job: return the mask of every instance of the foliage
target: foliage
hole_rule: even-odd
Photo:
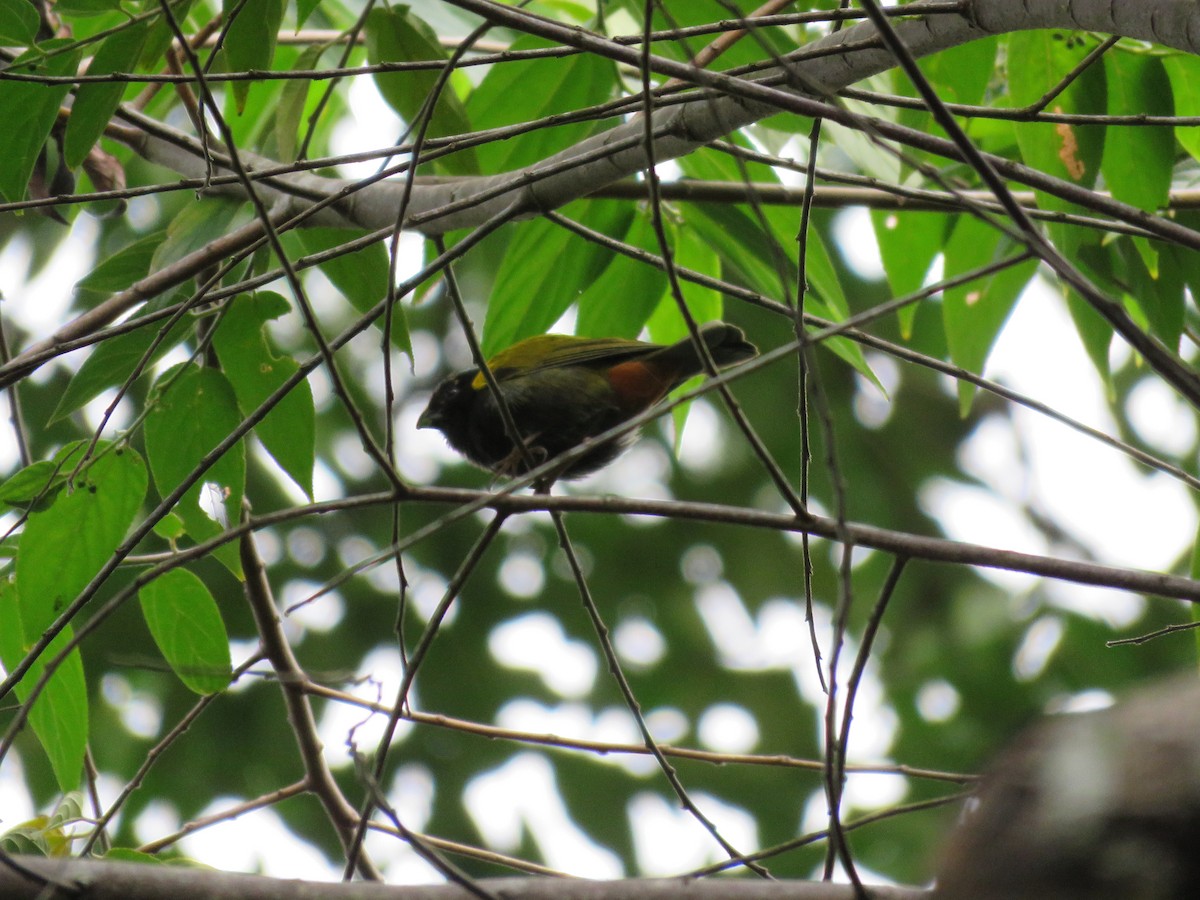
[[[2,385],[15,412],[1,451],[0,778],[22,784],[29,815],[3,810],[6,849],[57,854],[114,848],[290,875],[339,872],[357,840],[348,810],[369,808],[382,831],[414,832],[473,877],[547,868],[608,877],[708,870],[752,851],[775,877],[820,878],[833,854],[824,829],[896,810],[846,834],[863,877],[922,884],[969,775],[1036,713],[1078,707],[1193,659],[1186,637],[1108,648],[1105,644],[1185,621],[1200,588],[1187,568],[1195,533],[1197,217],[1182,204],[1196,176],[1196,48],[1143,43],[1139,23],[1109,23],[1107,4],[1073,3],[1078,32],[1033,0],[1023,22],[989,25],[1000,1],[893,18],[901,42],[923,58],[906,69],[861,43],[878,26],[830,14],[831,3],[784,4],[710,59],[758,0],[665,0],[648,22],[632,0],[532,3],[530,10],[475,0],[412,3],[0,2],[0,109],[20,112],[0,133]],[[554,329],[670,341],[717,317],[742,326],[764,357],[658,423],[613,467],[545,497],[469,468],[414,423],[437,379],[521,338]],[[370,834],[358,871],[400,881],[436,874],[402,839]],[[1013,317],[1039,322],[1062,369],[1029,392],[1019,373],[1051,371]],[[1058,443],[1073,455],[1059,477],[1084,485],[1064,506],[1044,458]],[[1026,354],[1004,385],[981,377],[1004,342]],[[1094,384],[1105,408],[1088,408],[1058,387]],[[880,272],[860,262],[874,240]]]

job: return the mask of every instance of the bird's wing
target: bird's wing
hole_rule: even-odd
[[[568,335],[548,334],[528,338],[498,353],[488,361],[489,368],[498,373],[505,369],[517,373],[540,369],[553,368],[601,362],[617,362],[658,349],[656,345],[643,342],[616,338],[584,338]]]

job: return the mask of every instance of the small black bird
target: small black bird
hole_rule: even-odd
[[[450,445],[472,462],[499,475],[519,475],[646,410],[691,377],[704,373],[704,366],[690,337],[670,346],[615,338],[597,339],[553,334],[528,338],[496,354],[488,363],[529,454],[519,452],[507,435],[498,404],[479,368],[452,375],[438,385],[418,422],[418,427],[441,430]],[[758,352],[738,327],[715,321],[701,327],[700,334],[717,367],[727,367],[754,358]],[[597,445],[565,468],[556,478],[579,478],[612,462],[636,435]]]

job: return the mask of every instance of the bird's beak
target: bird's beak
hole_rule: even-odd
[[[417,429],[428,428],[438,428],[438,416],[432,409],[426,408],[417,420]]]

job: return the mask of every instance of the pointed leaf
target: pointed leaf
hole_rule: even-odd
[[[1184,270],[1179,260],[1192,254],[1170,246],[1165,247],[1161,262],[1152,272],[1145,264],[1145,257],[1138,246],[1138,239],[1125,237],[1117,243],[1118,251],[1125,264],[1125,283],[1130,286],[1129,299],[1141,312],[1152,332],[1167,346],[1178,352],[1183,329],[1185,313]]]
[[[573,303],[585,287],[597,278],[611,258],[610,252],[577,237],[545,219],[535,219],[518,224],[496,280],[496,287],[488,302],[482,338],[484,355],[489,356],[523,338],[543,333],[552,326]],[[627,224],[627,213],[619,204],[584,200],[568,206],[563,213],[602,233],[619,233]]]
[[[307,79],[292,79],[285,82],[282,88],[275,120],[275,134],[278,151],[278,158],[282,161],[292,161],[296,159],[298,129],[306,104],[312,82]],[[304,49],[300,54],[292,68],[298,71],[309,71],[315,69],[322,55],[328,48],[328,44],[315,44]]]
[[[185,569],[173,569],[141,588],[139,598],[144,617],[158,647],[172,669],[189,689],[199,694],[218,693],[228,686],[231,676],[231,662],[228,636],[216,602],[202,581]]]
[[[40,635],[101,569],[125,537],[144,498],[147,485],[146,467],[137,452],[128,448],[115,448],[103,441],[96,448],[97,457],[79,475],[67,489],[62,491],[47,509],[31,512],[22,532],[16,560],[16,584],[27,637]],[[76,463],[73,457],[63,467],[69,473]]]
[[[695,233],[670,226],[667,232],[673,244],[672,250],[679,265],[712,277],[718,277],[720,270],[720,259],[717,253]],[[668,292],[660,301],[646,324],[652,341],[665,344],[675,343],[690,334],[674,297]],[[723,312],[722,295],[710,289],[684,281],[682,286],[687,307],[698,324],[721,319]]]
[[[269,344],[264,326],[266,322],[286,313],[290,308],[286,300],[277,294],[263,292],[255,295],[240,295],[229,306],[212,339],[223,369],[232,386],[242,415],[249,415],[274,391],[299,369],[299,364],[289,357],[276,355]],[[311,387],[303,380],[255,427],[255,432],[270,454],[311,499],[315,448],[315,416]]]
[[[617,253],[600,276],[589,285],[579,299],[576,333],[583,336],[636,338],[668,288],[666,274],[656,266]],[[639,211],[634,216],[624,242],[658,255],[660,247],[647,213]]]
[[[947,290],[942,303],[944,325],[951,358],[955,364],[972,372],[982,373],[987,357],[1022,291],[1036,269],[1036,261],[1031,260],[1003,270],[985,279],[972,281]],[[970,216],[961,216],[945,249],[945,275],[951,277],[1014,254],[1016,250],[1001,232]],[[964,382],[959,382],[960,407],[965,415],[974,396],[974,386]]]
[[[80,653],[76,650],[69,654],[50,679],[30,710],[29,721],[37,738],[48,758],[60,789],[65,792],[75,790],[80,785],[88,731],[88,699],[86,682]],[[16,588],[8,578],[0,578],[0,661],[9,671],[21,663],[34,641],[25,639]],[[53,658],[72,637],[71,629],[67,628],[49,644],[41,657],[28,670],[15,689],[17,698],[25,702],[46,668],[44,661]]]
[[[1064,285],[1062,289],[1071,316],[1081,341],[1091,361],[1106,384],[1110,382],[1111,374],[1109,358],[1114,331],[1113,326],[1076,292]],[[1100,236],[1092,235],[1079,242],[1076,250],[1082,270],[1097,281],[1110,286],[1116,286],[1119,282],[1114,276],[1114,260],[1119,260],[1119,255],[1112,246],[1105,246]]]
[[[0,110],[4,111],[4,123],[0,131],[0,158],[5,162],[0,168],[0,196],[12,202],[23,200],[37,159],[57,118],[59,107],[71,86],[67,84],[46,85],[16,80],[2,80],[0,84]],[[69,46],[67,40],[52,40],[22,54],[6,67],[7,72],[51,76],[75,75],[80,57],[80,50],[70,50],[49,56],[45,52]]]
[[[367,53],[371,63],[426,61],[447,59],[446,53],[432,30],[406,7],[385,8],[377,7],[369,13],[366,27]],[[424,108],[431,99],[440,74],[437,70],[416,70],[373,75],[375,84],[387,103],[414,131]],[[472,130],[465,108],[448,80],[436,98],[426,133],[429,138],[468,134]],[[435,165],[437,170],[450,174],[474,174],[480,170],[472,149],[439,158]]]
[[[1148,211],[1155,211],[1167,205],[1174,163],[1175,147],[1173,130],[1166,126],[1108,126],[1101,168],[1107,185],[1115,198]],[[1170,81],[1159,58],[1137,53],[1123,52],[1118,49],[1104,55],[1104,65],[1108,76],[1107,93],[1109,115],[1148,115],[1171,116],[1174,112]]]
[[[696,233],[686,228],[678,229],[673,227],[668,230],[677,264],[712,277],[719,277],[721,264],[718,254]],[[673,343],[686,337],[689,333],[675,298],[669,292],[660,302],[647,324],[652,340],[659,343]],[[685,303],[697,324],[720,319],[723,314],[723,298],[717,291],[689,282],[682,282]],[[691,404],[687,402],[672,409],[675,446],[677,452]],[[701,378],[694,378],[680,387],[676,393],[685,392],[700,383]]]
[[[223,199],[205,199],[198,202],[187,204],[172,220],[168,226],[166,236],[155,251],[151,265],[151,271],[157,271],[224,236],[235,228],[235,221],[243,208],[243,204]]]
[[[468,98],[467,109],[473,126],[480,130],[506,126],[519,121],[527,122],[591,107],[611,98],[615,77],[614,64],[596,55],[584,53],[564,59],[525,59],[494,66]],[[494,141],[475,149],[482,165],[487,172],[510,171],[534,164],[578,142],[596,131],[595,122],[577,122],[536,129],[503,141]],[[512,44],[512,51],[522,51],[552,46],[547,40],[523,35]]]
[[[1061,33],[1046,31],[1021,31],[1008,36],[1008,76],[1012,102],[1020,107],[1038,102],[1070,72],[1092,48],[1092,41],[1066,40]],[[1104,128],[1094,126],[1079,126],[1056,123],[1022,123],[1017,126],[1017,140],[1025,162],[1048,173],[1088,187],[1095,182],[1103,152]],[[1107,111],[1104,71],[1096,66],[1090,66],[1061,94],[1053,100],[1048,108],[1050,112],[1102,114]]]
[[[65,130],[63,149],[66,164],[73,169],[79,167],[100,137],[116,109],[128,85],[119,82],[109,83],[92,82],[79,86]],[[117,72],[133,72],[146,42],[149,26],[147,21],[131,23],[128,27],[116,31],[103,41],[88,67],[88,75],[105,75]]]
[[[33,43],[39,23],[39,15],[30,0],[0,0],[0,40],[7,44],[23,47]]]
[[[224,51],[228,69],[233,72],[269,69],[274,53],[283,11],[283,0],[225,0],[222,8],[227,18],[236,12],[236,17],[227,23],[224,45]],[[234,81],[232,88],[239,114],[243,111],[252,82],[246,81]]]
[[[13,588],[1,602],[0,622],[0,653],[7,669],[17,665],[30,647],[105,564],[125,536],[144,497],[147,484],[146,468],[137,452],[100,443],[95,450],[100,455],[74,480],[70,490],[62,490],[49,507],[31,512],[19,539]],[[60,786],[67,790],[78,786],[87,733],[87,692],[80,655],[74,651],[57,670],[31,711],[30,721],[50,760]],[[29,670],[17,692],[24,698],[43,670],[41,661]],[[71,638],[68,628],[53,641],[41,659],[48,659]],[[73,467],[82,445],[77,445],[62,464]],[[10,583],[3,579],[0,589]]]
[[[387,250],[383,242],[377,242],[361,249],[335,257],[320,264],[320,269],[357,310],[365,313],[387,296],[389,270]],[[291,232],[285,236],[285,246],[295,237],[305,254],[314,254],[328,250],[362,236],[365,232],[349,229],[313,228]],[[411,338],[404,307],[398,303],[392,311],[391,343],[412,358]],[[383,318],[378,323],[382,328]]]
[[[1167,56],[1162,62],[1169,79],[1175,115],[1189,117],[1200,116],[1200,59],[1187,54]],[[1175,136],[1187,152],[1195,159],[1200,160],[1200,129],[1191,125],[1179,125],[1174,130]]]
[[[145,423],[146,448],[151,472],[160,495],[165,497],[179,486],[209,452],[215,449],[241,422],[234,392],[226,378],[214,369],[185,364],[165,372],[157,382],[150,401],[151,408]],[[219,535],[227,524],[236,524],[240,519],[245,480],[245,458],[244,441],[239,440],[205,471],[202,477],[186,491],[174,510],[183,522],[189,535],[198,542]],[[214,553],[235,574],[240,575],[241,569],[236,546],[225,545]]]
[[[937,90],[938,95],[946,102],[970,105],[978,105],[984,101],[987,89],[993,78],[997,47],[997,37],[988,37],[962,44],[921,58],[918,64],[925,76]]]
[[[54,463],[48,460],[43,460],[25,467],[0,484],[0,502],[11,506],[22,507],[29,505],[39,498],[48,498],[61,486],[60,482],[66,477]]]
[[[105,295],[127,289],[148,274],[157,249],[166,237],[166,232],[156,232],[126,246],[112,255],[101,260],[91,272],[75,284],[78,295]]]
[[[1036,169],[1087,187],[1095,184],[1104,151],[1105,129],[1099,126],[1081,126],[1062,123],[1021,123],[1014,126],[1017,142],[1023,161]],[[1092,47],[1092,41],[1070,39],[1060,32],[1026,31],[1009,35],[1008,74],[1012,102],[1020,107],[1038,102],[1079,64]],[[1107,112],[1106,83],[1103,67],[1092,65],[1083,71],[1068,88],[1056,97],[1048,107],[1049,112],[1099,114]],[[1047,228],[1056,246],[1066,255],[1073,258],[1080,244],[1093,238],[1084,229],[1051,222]],[[1067,212],[1086,212],[1074,204],[1038,190],[1037,203],[1043,209]]]
[[[922,288],[934,260],[941,252],[951,217],[943,214],[928,212],[905,212],[886,210],[873,210],[871,217],[884,268],[892,293],[898,298],[914,293]],[[912,336],[912,326],[917,313],[917,305],[911,304],[899,310],[897,315],[903,336],[907,339]]]
[[[183,317],[159,340],[166,324],[151,324],[105,340],[94,349],[71,378],[48,424],[57,422],[79,409],[107,389],[123,384],[140,364],[145,370],[183,340],[193,328],[195,322],[189,317]],[[135,319],[163,309],[180,300],[180,295],[159,295],[136,314]]]

